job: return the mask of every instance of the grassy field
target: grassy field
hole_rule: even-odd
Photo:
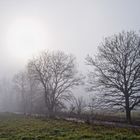
[[[112,127],[98,126],[92,126],[85,124],[79,123],[69,122],[62,120],[50,120],[38,118],[33,118],[15,115],[13,114],[1,114],[0,117],[0,140],[140,140],[140,130],[129,129]]]

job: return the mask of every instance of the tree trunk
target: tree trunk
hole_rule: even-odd
[[[127,92],[125,93],[125,97],[126,109],[125,107],[126,111],[126,119],[127,123],[131,124],[131,110],[129,106],[129,97]],[[127,93],[127,94],[126,95],[126,93]]]
[[[127,123],[131,124],[132,123],[131,118],[131,113],[130,109],[126,109],[126,117]]]
[[[47,106],[48,110],[48,117],[51,118],[55,118],[55,114],[54,107],[52,104],[48,104]]]
[[[53,118],[51,119],[55,118],[55,114],[53,110],[54,109],[48,109],[48,112],[49,118]]]

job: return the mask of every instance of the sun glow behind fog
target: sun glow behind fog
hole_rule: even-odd
[[[46,27],[44,24],[37,20],[28,19],[26,18],[27,19],[22,18],[24,19],[19,19],[14,21],[10,26],[7,31],[6,41],[7,45],[6,45],[8,52],[8,56],[9,54],[12,58],[22,60],[22,61],[26,60],[30,58],[35,54],[43,49],[45,49],[46,45],[46,41],[48,37],[47,34]]]

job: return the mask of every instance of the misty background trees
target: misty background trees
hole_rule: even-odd
[[[139,109],[140,99],[140,36],[135,32],[132,31],[128,32],[122,32],[113,36],[105,38],[103,42],[99,45],[98,50],[98,54],[95,56],[86,56],[86,63],[89,67],[89,73],[85,75],[86,79],[84,79],[79,72],[76,64],[76,60],[75,56],[66,53],[61,51],[53,51],[55,52],[44,51],[37,56],[29,60],[25,69],[21,71],[14,75],[11,82],[2,80],[0,86],[0,90],[3,96],[3,103],[0,104],[12,105],[6,107],[7,111],[16,112],[20,112],[26,114],[42,114],[46,115],[50,117],[54,117],[58,115],[58,112],[69,112],[69,114],[75,114],[79,116],[84,113],[92,115],[97,111],[99,112],[110,111],[126,111],[126,118],[128,123],[131,123],[131,111],[135,109]],[[86,92],[89,91],[94,94],[87,99],[84,98],[89,95],[87,92],[86,95],[77,96],[74,91],[76,87],[79,87],[84,86]]]

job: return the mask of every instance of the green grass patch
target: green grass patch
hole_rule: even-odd
[[[94,125],[96,126],[92,126],[85,124],[79,123],[69,122],[62,120],[39,119],[17,115],[11,114],[0,114],[0,140],[140,140],[140,130],[136,130],[123,128],[111,127],[100,126]]]

